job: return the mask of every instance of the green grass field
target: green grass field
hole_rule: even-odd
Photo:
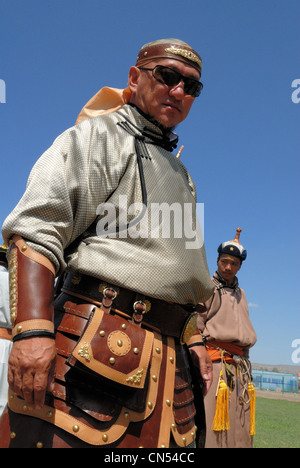
[[[294,402],[261,398],[256,398],[256,435],[254,439],[254,448],[300,448],[300,402]]]

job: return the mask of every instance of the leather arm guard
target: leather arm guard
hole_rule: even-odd
[[[53,309],[54,287],[55,270],[53,264],[45,257],[29,247],[23,239],[19,236],[15,235],[11,240],[8,258],[9,273],[10,301],[11,320],[13,328],[12,333],[13,341],[36,336],[45,336],[54,338]]]
[[[197,330],[192,336],[187,343],[187,346],[189,349],[194,347],[197,346],[204,346],[204,344],[202,336],[199,332],[199,330]]]

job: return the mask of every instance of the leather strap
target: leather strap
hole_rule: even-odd
[[[22,322],[20,322],[13,328],[12,333],[12,338],[14,338],[18,335],[23,334],[24,332],[40,330],[47,331],[53,333],[54,333],[54,323],[51,321],[46,320],[42,320],[36,319],[38,320],[30,320]]]
[[[103,298],[103,292],[108,290],[116,292],[113,303],[108,302],[108,307],[126,314],[130,317],[135,318],[139,309],[141,304],[145,305],[144,309],[141,313],[143,314],[143,324],[159,331],[164,335],[180,339],[189,322],[195,311],[195,306],[191,305],[182,305],[174,303],[169,303],[146,296],[142,296],[133,291],[106,283],[100,279],[84,275],[75,277],[68,273],[62,291],[68,294],[84,297],[93,301],[97,304],[102,304]]]

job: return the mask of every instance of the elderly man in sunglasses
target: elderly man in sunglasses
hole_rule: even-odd
[[[3,236],[9,247],[10,293],[13,346],[9,361],[9,392],[8,405],[0,421],[0,447],[45,447],[150,448],[176,446],[183,447],[204,446],[205,420],[202,394],[210,387],[212,366],[196,326],[197,316],[196,305],[207,300],[214,293],[196,217],[196,191],[192,178],[174,153],[178,138],[171,130],[186,118],[195,99],[200,95],[202,62],[198,53],[185,43],[176,39],[166,39],[147,44],[140,50],[136,63],[129,71],[128,88],[121,90],[102,88],[80,112],[75,126],[60,135],[33,167],[24,196],[3,225]],[[187,218],[190,222],[195,242],[181,225]],[[170,226],[174,214],[176,225]]]

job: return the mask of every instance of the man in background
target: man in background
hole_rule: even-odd
[[[217,269],[212,279],[215,286],[215,292],[211,299],[204,304],[198,306],[199,315],[198,324],[205,346],[213,362],[213,384],[205,399],[206,422],[207,426],[206,448],[251,448],[255,431],[255,401],[254,388],[252,384],[251,367],[249,359],[249,350],[257,341],[256,335],[249,317],[248,305],[244,290],[240,288],[237,276],[236,276],[247,256],[247,252],[239,241],[241,229],[238,227],[235,239],[221,244],[218,249]]]

